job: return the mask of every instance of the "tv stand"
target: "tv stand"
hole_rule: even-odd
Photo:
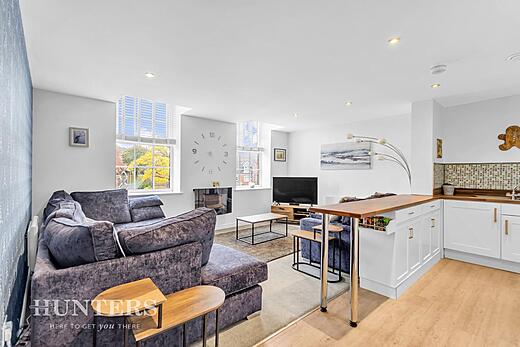
[[[311,207],[308,206],[292,205],[283,204],[285,205],[277,204],[279,205],[271,205],[271,212],[274,213],[286,215],[289,223],[298,224],[300,221],[302,219],[310,216],[310,212],[307,210]]]

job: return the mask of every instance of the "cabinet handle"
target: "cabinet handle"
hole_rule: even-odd
[[[434,228],[435,226],[435,218],[432,218],[431,220],[432,224],[431,222],[431,228]]]
[[[497,223],[497,208],[494,208],[494,223]]]
[[[505,220],[505,235],[509,235],[509,221],[507,220]]]
[[[411,239],[414,237],[414,230],[411,226],[409,229],[409,234],[408,238]]]
[[[410,212],[407,214],[412,215],[416,212]]]

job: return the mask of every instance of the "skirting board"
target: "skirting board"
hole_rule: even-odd
[[[360,286],[365,289],[375,292],[379,294],[393,299],[397,299],[410,287],[421,277],[433,267],[436,263],[440,261],[441,257],[440,251],[431,258],[424,264],[410,275],[396,287],[393,287],[386,284],[364,278],[360,278]]]
[[[475,264],[498,269],[518,273],[520,273],[520,264],[518,263],[478,255],[462,252],[448,249],[444,249],[444,254],[445,258],[447,258]]]

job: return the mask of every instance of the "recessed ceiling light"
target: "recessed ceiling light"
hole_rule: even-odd
[[[352,106],[353,104],[353,102],[352,101],[349,101],[345,102],[345,105],[348,106]]]
[[[151,72],[145,72],[145,73],[144,75],[148,78],[154,78],[155,76],[155,74]]]
[[[294,118],[298,118],[298,114],[294,113]]]
[[[389,39],[387,40],[389,41],[387,41],[389,45],[395,45],[399,43],[400,43],[400,37],[393,37]]]
[[[441,85],[438,83],[433,83],[435,84],[431,84],[431,88],[434,89],[440,88]]]
[[[508,61],[520,61],[520,52],[516,52],[518,53],[514,53],[510,55],[505,59]]]

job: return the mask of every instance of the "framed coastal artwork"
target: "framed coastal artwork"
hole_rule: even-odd
[[[372,164],[371,143],[360,143],[344,142],[346,143],[324,144],[321,147],[320,166],[322,170],[367,170],[372,168]]]

